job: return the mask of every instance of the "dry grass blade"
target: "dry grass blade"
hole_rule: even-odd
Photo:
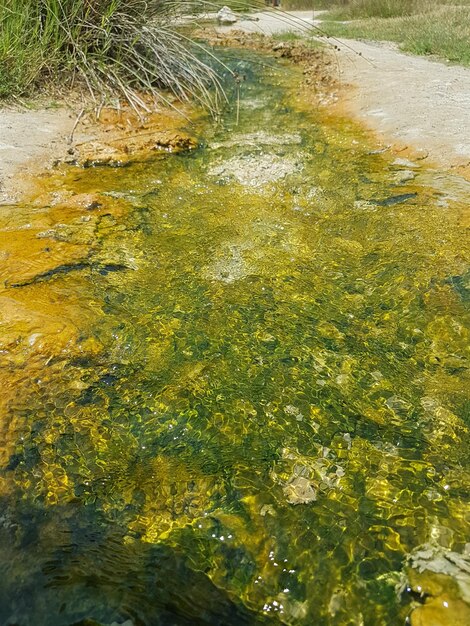
[[[216,115],[225,97],[217,68],[217,58],[181,30],[180,16],[188,10],[198,15],[208,8],[206,2],[175,2],[163,0],[4,0],[0,5],[0,96],[19,95],[30,91],[32,85],[40,85],[45,77],[54,79],[70,77],[70,82],[79,74],[96,102],[118,95],[127,99],[134,108],[145,110],[146,106],[139,93],[145,91],[149,96],[158,97],[160,88],[168,89],[180,100],[195,99]]]

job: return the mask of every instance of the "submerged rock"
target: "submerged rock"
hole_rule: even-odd
[[[224,250],[219,258],[218,258],[205,270],[204,275],[207,279],[220,281],[229,284],[247,277],[255,270],[250,263],[245,260],[243,254],[247,247],[243,245],[231,244]]]
[[[392,163],[392,165],[409,168],[419,168],[419,165],[412,161],[408,159],[404,158],[396,158]]]
[[[470,607],[461,600],[453,599],[446,595],[443,595],[428,601],[423,605],[417,608],[411,613],[411,626],[468,626],[470,623]]]
[[[248,187],[258,187],[284,179],[285,177],[301,170],[301,165],[292,159],[286,158],[282,158],[273,154],[263,154],[261,155],[246,155],[234,157],[223,162],[209,169],[209,175],[227,180],[234,179],[241,184]]]
[[[462,554],[449,550],[440,546],[430,544],[426,544],[409,555],[409,563],[411,568],[419,573],[428,572],[448,576],[457,583],[461,595],[464,600],[470,603],[470,545],[467,544],[467,551]]]
[[[180,131],[154,129],[151,133],[144,131],[134,133],[118,140],[113,138],[108,142],[98,141],[90,142],[80,150],[79,155],[76,160],[78,164],[84,167],[100,166],[104,165],[116,167],[125,166],[129,164],[149,157],[157,152],[168,152],[177,153],[194,149],[197,145],[196,140]]]
[[[409,561],[410,568],[408,572],[409,590],[421,596],[424,600],[424,604],[414,609],[410,617],[412,626],[468,626],[470,622],[470,561],[470,553],[466,552],[462,554],[450,550],[437,545],[427,544],[410,554]]]
[[[316,491],[309,480],[302,476],[294,476],[288,483],[283,490],[288,502],[291,504],[307,504],[316,500],[317,498]]]
[[[464,273],[460,275],[450,276],[445,282],[451,286],[464,302],[470,302],[470,269]]]
[[[394,177],[394,181],[399,184],[402,184],[409,181],[413,180],[416,176],[416,174],[412,171],[408,169],[406,170],[401,170],[395,173]]]
[[[375,202],[378,206],[387,207],[393,206],[399,204],[401,204],[417,197],[418,194],[413,192],[414,193],[407,193],[390,196],[383,199],[375,200]]]

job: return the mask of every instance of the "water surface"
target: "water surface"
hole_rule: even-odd
[[[62,626],[72,624],[242,624],[275,623],[307,625],[404,624],[415,597],[406,591],[406,556],[428,543],[462,554],[469,539],[469,316],[470,292],[468,184],[452,177],[377,153],[353,124],[310,110],[293,96],[299,77],[290,67],[263,70],[244,59],[236,65],[244,77],[239,125],[231,113],[218,126],[204,120],[197,128],[202,146],[191,153],[165,156],[127,167],[63,171],[60,187],[82,192],[99,190],[105,203],[117,200],[127,206],[121,217],[103,214],[90,235],[94,243],[89,260],[6,290],[13,298],[52,299],[65,320],[73,303],[82,313],[72,319],[80,351],[49,361],[40,376],[29,378],[25,366],[5,361],[7,371],[24,371],[26,392],[10,404],[6,434],[8,454],[2,470],[0,621],[5,624]],[[61,231],[64,239],[78,237],[76,231]]]

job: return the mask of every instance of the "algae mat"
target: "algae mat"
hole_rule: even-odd
[[[465,181],[375,153],[355,126],[306,109],[293,95],[300,76],[290,67],[261,70],[247,59],[232,62],[244,78],[240,124],[228,114],[221,124],[199,123],[200,148],[185,154],[161,156],[125,167],[61,170],[47,198],[2,211],[3,259],[10,270],[2,285],[2,418],[0,622],[13,625],[126,624],[234,624],[364,625],[427,624],[468,624],[469,578],[469,326],[470,298],[469,189]],[[15,245],[34,252],[34,265],[13,264]]]

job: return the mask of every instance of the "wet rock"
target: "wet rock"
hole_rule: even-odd
[[[328,606],[328,610],[329,614],[333,617],[335,616],[345,608],[346,602],[346,594],[344,590],[338,589],[331,596]]]
[[[271,477],[275,483],[279,484],[288,503],[293,504],[306,504],[316,500],[318,492],[326,492],[336,488],[345,474],[344,469],[333,460],[327,458],[330,449],[319,446],[316,456],[305,456],[293,449],[286,448],[282,452],[282,459],[276,464],[275,469],[271,473]],[[284,411],[298,422],[298,410],[292,411],[287,405]],[[307,418],[302,417],[302,421]]]
[[[80,156],[77,160],[78,164],[84,167],[90,167],[96,165],[113,165],[115,166],[122,165],[129,162],[129,156],[114,147],[101,142],[90,142],[82,152]]]
[[[468,626],[470,622],[470,555],[467,551],[462,554],[455,552],[436,544],[426,544],[410,554],[408,560],[409,568],[407,573],[408,581],[408,590],[421,597],[424,605],[416,607],[412,612],[410,618],[411,626]]]
[[[408,402],[402,398],[396,395],[392,395],[385,402],[385,404],[388,408],[396,413],[402,413],[406,414],[412,409],[412,405]]]
[[[157,152],[163,152],[178,153],[197,148],[197,141],[189,135],[179,130],[143,127],[145,128],[134,130],[118,138],[112,136],[106,141],[92,141],[80,147],[77,163],[83,167],[104,166],[118,167],[128,165],[133,162],[149,158]]]
[[[404,194],[400,194],[392,196],[379,200],[375,200],[375,202],[378,206],[387,207],[392,206],[406,202],[414,198],[419,194],[415,193],[406,193]]]
[[[364,247],[359,241],[335,237],[333,240],[334,246],[338,249],[338,253],[344,253],[348,255],[359,255],[363,253]]]
[[[130,524],[130,528],[141,535],[143,542],[155,543],[165,538],[176,528],[182,528],[196,519],[204,516],[204,511],[210,510],[213,505],[213,501],[217,501],[224,493],[224,486],[215,478],[195,475],[179,460],[158,456],[132,470],[131,478],[124,481],[122,495],[124,500],[131,502],[134,493],[136,476],[138,476],[145,494],[145,502],[139,513]]]
[[[243,255],[244,249],[245,251],[247,246],[231,244],[223,252],[221,257],[215,260],[213,264],[205,270],[204,274],[206,278],[223,282],[229,284],[247,277],[254,270],[251,266],[245,259]]]
[[[356,200],[354,203],[354,208],[362,211],[369,212],[373,212],[377,210],[378,206],[375,202],[368,200],[360,199],[362,200]]]
[[[402,183],[408,182],[412,180],[416,177],[416,175],[413,171],[409,170],[402,170],[400,171],[395,173],[394,177],[394,181],[399,184],[404,184]]]
[[[428,336],[432,341],[429,352],[428,358],[430,363],[444,368],[452,372],[461,369],[468,369],[470,365],[468,354],[464,347],[469,345],[470,337],[470,330],[451,315],[443,315],[436,318],[429,323],[426,330]]]
[[[392,165],[397,166],[409,168],[417,168],[420,166],[419,165],[408,159],[404,158],[397,158],[393,161]]]
[[[418,586],[430,585],[429,581],[434,579],[431,574],[444,575],[448,577],[457,584],[461,597],[466,601],[470,603],[470,547],[467,543],[467,551],[462,554],[455,552],[437,545],[426,544],[409,555],[411,585]],[[426,592],[432,593],[433,591],[426,586]]]
[[[296,407],[292,405],[288,405],[284,407],[284,409],[285,413],[293,417],[298,421],[303,421],[304,417],[300,410]]]
[[[344,334],[338,330],[336,326],[330,322],[326,321],[322,321],[317,326],[317,330],[320,336],[332,340],[344,340]]]
[[[461,275],[452,276],[445,281],[446,283],[451,285],[464,302],[470,302],[470,269]]]

